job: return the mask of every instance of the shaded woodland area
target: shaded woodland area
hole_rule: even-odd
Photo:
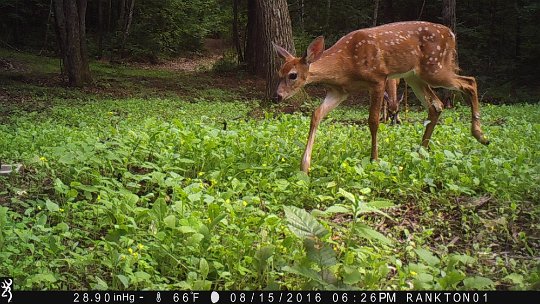
[[[185,1],[86,0],[72,2],[77,3],[79,12],[86,11],[80,30],[86,32],[87,46],[83,45],[84,53],[81,58],[102,59],[118,62],[138,61],[153,62],[192,52],[200,51],[206,38],[223,39],[231,48],[224,58],[224,64],[233,69],[247,66],[248,70],[265,78],[271,77],[265,67],[269,60],[273,60],[272,67],[277,67],[274,59],[264,52],[270,51],[268,35],[262,22],[270,23],[274,19],[262,20],[266,15],[270,16],[287,2],[296,50],[303,51],[315,36],[325,35],[327,47],[343,35],[353,30],[394,21],[421,20],[443,23],[454,22],[458,38],[459,63],[464,74],[475,75],[478,79],[484,101],[510,103],[522,101],[538,101],[539,75],[537,67],[540,63],[540,37],[537,21],[540,17],[540,2],[532,0],[427,1],[417,0],[386,0],[370,1],[324,0],[306,1],[302,0],[276,1],[207,0]],[[38,51],[42,54],[58,56],[66,45],[58,29],[64,19],[53,17],[70,13],[57,10],[64,4],[73,1],[17,0],[2,0],[0,4],[0,46],[10,49]],[[294,48],[289,34],[282,26],[273,26],[273,37],[276,42]],[[282,14],[275,14],[284,18],[275,24],[283,24],[289,17]],[[84,75],[83,79],[89,80],[92,75]]]

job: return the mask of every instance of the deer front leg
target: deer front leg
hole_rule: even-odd
[[[383,101],[384,93],[384,81],[374,87],[370,90],[371,102],[370,106],[368,122],[371,135],[371,160],[378,160],[378,154],[377,133],[379,124],[379,120],[381,105]]]
[[[311,161],[311,157],[313,146],[315,139],[315,134],[320,123],[323,118],[333,109],[337,106],[344,100],[347,98],[348,94],[340,89],[331,89],[327,94],[322,104],[313,112],[310,127],[307,144],[302,158],[301,165],[301,170],[307,174],[309,171]]]

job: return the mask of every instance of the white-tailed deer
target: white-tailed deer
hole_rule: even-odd
[[[311,157],[316,131],[323,117],[347,98],[349,94],[362,90],[369,90],[371,101],[368,120],[371,137],[371,159],[376,160],[378,156],[377,133],[381,106],[387,79],[404,78],[416,96],[428,109],[428,122],[422,140],[422,145],[427,148],[434,128],[443,109],[443,105],[430,87],[442,87],[463,92],[469,100],[472,111],[472,135],[481,143],[486,145],[490,142],[485,138],[481,130],[479,105],[475,78],[458,75],[455,60],[455,36],[450,29],[442,25],[426,22],[413,21],[395,23],[354,31],[341,38],[338,42],[328,49],[324,51],[324,37],[318,37],[311,43],[303,57],[295,57],[286,50],[274,44],[275,49],[280,57],[285,60],[279,71],[280,82],[276,93],[279,100],[287,99],[295,94],[301,88],[310,83],[320,83],[329,87],[323,103],[313,112],[306,148],[301,162],[301,170],[308,173],[311,161]]]
[[[400,80],[398,79],[387,79],[386,84],[383,101],[381,108],[381,121],[386,122],[390,119],[391,125],[397,124],[401,124],[401,120],[399,117],[399,106],[402,101],[404,97],[404,93],[398,101],[397,94],[397,88],[399,84]]]

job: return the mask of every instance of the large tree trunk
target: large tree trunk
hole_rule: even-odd
[[[248,43],[246,53],[247,62],[251,72],[257,75],[265,77],[267,81],[265,93],[267,101],[273,96],[277,86],[278,78],[277,72],[281,63],[274,51],[272,44],[273,42],[294,53],[294,49],[292,35],[292,27],[286,0],[254,0],[248,2]]]
[[[74,86],[81,86],[91,81],[87,52],[85,19],[87,3],[87,0],[54,0],[55,18],[57,38],[62,56],[64,70],[63,72],[67,74],[69,85]]]

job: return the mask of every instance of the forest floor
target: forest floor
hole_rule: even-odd
[[[0,162],[24,164],[21,175],[0,176],[0,273],[12,275],[22,289],[263,289],[357,288],[374,290],[429,289],[540,289],[540,106],[523,104],[507,106],[482,105],[483,125],[493,144],[484,148],[470,137],[470,108],[459,105],[445,112],[435,131],[430,152],[418,146],[424,126],[425,112],[412,111],[402,114],[404,125],[392,127],[381,123],[379,145],[381,161],[369,162],[369,132],[366,125],[367,109],[361,105],[336,108],[322,124],[317,137],[310,177],[297,170],[315,101],[306,99],[290,114],[280,106],[261,103],[264,81],[236,70],[222,71],[226,66],[217,56],[177,59],[154,66],[139,64],[121,65],[92,61],[93,84],[83,88],[66,88],[59,74],[59,60],[0,49]]]

